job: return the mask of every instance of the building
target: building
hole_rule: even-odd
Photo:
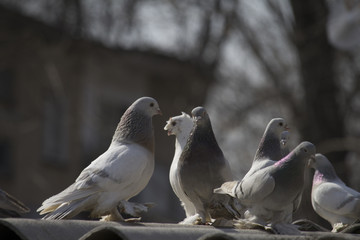
[[[137,200],[157,203],[156,216],[149,214],[148,219],[159,221],[180,221],[184,215],[177,199],[171,189],[168,179],[168,172],[174,149],[174,137],[168,137],[163,129],[165,122],[170,116],[179,115],[181,111],[189,111],[194,107],[203,103],[207,89],[213,77],[209,72],[190,62],[183,61],[156,53],[133,50],[111,49],[95,42],[74,38],[59,30],[9,9],[0,6],[0,176],[0,187],[20,199],[33,210],[29,217],[39,217],[35,211],[45,199],[59,192],[72,183],[84,167],[106,150],[110,143],[112,135],[123,112],[137,98],[145,95],[157,98],[164,116],[154,118],[156,136],[156,161],[155,172],[148,186]]]

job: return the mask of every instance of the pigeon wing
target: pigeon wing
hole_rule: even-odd
[[[313,201],[320,206],[328,211],[333,213],[339,215],[345,216],[346,215],[350,216],[359,215],[360,205],[360,194],[344,185],[339,185],[335,183],[331,182],[326,182],[317,186],[316,192],[313,196]],[[355,192],[358,195],[354,195]]]
[[[146,162],[151,154],[148,150],[136,144],[132,145],[119,145],[109,149],[95,160],[86,168],[81,173],[74,183],[66,189],[58,194],[44,201],[43,205],[38,210],[41,214],[52,211],[53,209],[66,202],[70,202],[88,197],[96,193],[101,192],[113,191],[116,189],[122,191],[124,200],[131,197],[136,193],[142,190],[134,186],[131,188],[132,184],[139,180],[146,170]]]
[[[275,187],[275,181],[268,170],[270,170],[271,166],[269,167],[261,170],[248,177],[243,179],[240,184],[239,188],[237,190],[237,197],[243,200],[253,202],[257,202],[262,200],[272,193]]]

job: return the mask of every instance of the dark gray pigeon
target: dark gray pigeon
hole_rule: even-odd
[[[244,178],[250,176],[260,169],[264,168],[273,164],[278,160],[279,160],[283,157],[282,155],[281,138],[281,134],[288,129],[287,125],[284,119],[280,118],[273,118],[268,124],[264,132],[259,144],[258,148],[254,157],[252,165],[250,169],[244,177]]]
[[[360,193],[349,187],[340,179],[338,177],[330,161],[322,154],[316,154],[315,159],[310,166],[316,170],[314,176],[311,197],[313,207],[315,211],[332,225],[334,233],[351,224],[360,218]]]
[[[221,186],[223,182],[234,180],[228,162],[224,157],[223,153],[218,144],[214,135],[208,114],[204,107],[197,107],[192,110],[192,115],[195,121],[195,125],[191,132],[190,136],[179,159],[179,169],[180,183],[183,190],[186,195],[193,204],[195,208],[196,215],[199,216],[200,223],[204,223],[209,222],[213,219],[223,218],[228,219],[239,218],[240,214],[238,211],[238,200],[230,198],[230,196],[224,195],[214,194],[213,189]]]
[[[225,193],[239,199],[242,204],[249,207],[245,214],[245,218],[250,221],[263,225],[270,224],[270,226],[285,224],[290,224],[292,221],[292,214],[299,206],[304,183],[304,169],[310,158],[313,158],[316,152],[315,147],[311,142],[302,142],[288,155],[279,161],[270,166],[264,168],[256,172],[252,175],[239,181],[228,182],[223,184],[220,189],[215,189],[215,192],[224,194]]]
[[[31,210],[30,209],[24,205],[24,204],[14,197],[6,192],[2,190],[0,190],[0,218],[11,217],[20,217],[21,215],[22,214],[27,213]]]
[[[91,217],[96,218],[101,217],[105,220],[123,221],[124,220],[119,211],[119,206],[124,207],[126,201],[143,190],[148,183],[153,173],[154,167],[154,132],[152,122],[152,117],[161,113],[157,101],[149,97],[142,97],[135,101],[125,112],[121,118],[113,137],[112,141],[108,149],[81,172],[79,176],[73,184],[58,194],[44,201],[42,205],[38,210],[41,214],[46,214],[44,219],[54,219],[71,218],[83,211],[91,211]],[[134,212],[138,211],[134,208]]]

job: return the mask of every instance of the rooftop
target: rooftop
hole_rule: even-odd
[[[53,239],[54,240],[62,239],[73,240],[77,239],[84,240],[95,240],[99,239],[104,240],[113,240],[117,239],[126,240],[132,240],[139,239],[143,240],[160,239],[164,240],[168,239],[175,240],[216,240],[221,239],[228,240],[269,239],[338,239],[342,240],[355,239],[359,239],[359,235],[355,234],[345,233],[315,232],[302,232],[302,236],[278,235],[273,234],[260,230],[242,230],[230,228],[217,228],[210,226],[197,226],[173,224],[155,223],[127,223],[109,222],[76,220],[52,220],[26,219],[6,218],[0,220],[0,239],[29,240]]]

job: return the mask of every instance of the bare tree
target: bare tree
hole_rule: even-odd
[[[77,36],[94,38],[117,47],[128,44],[122,41],[124,36],[143,31],[141,24],[141,14],[147,6],[166,6],[166,10],[171,12],[173,18],[168,25],[179,30],[172,50],[165,50],[160,46],[135,37],[132,41],[133,47],[145,49],[194,63],[209,73],[209,84],[218,83],[228,94],[213,94],[208,102],[218,113],[218,125],[223,133],[220,137],[224,142],[228,133],[240,127],[253,129],[254,133],[249,138],[256,143],[259,139],[255,138],[263,129],[246,120],[248,116],[261,115],[267,118],[275,114],[285,113],[297,136],[297,140],[307,140],[313,142],[319,151],[325,153],[333,163],[339,176],[347,183],[348,177],[345,159],[348,150],[358,150],[357,136],[348,132],[349,115],[354,119],[360,116],[357,103],[360,91],[360,63],[356,54],[344,54],[330,44],[327,34],[328,7],[325,0],[315,1],[308,0],[272,1],[251,3],[247,1],[227,0],[202,1],[198,0],[174,1],[150,0],[127,0],[120,3],[115,0],[100,1],[62,0],[54,7],[39,0],[31,0],[39,3],[39,7],[56,14],[55,24]],[[311,172],[307,172],[307,184],[301,210],[297,217],[304,217],[320,221],[313,211],[310,202]],[[232,61],[240,61],[241,54],[251,58],[252,71],[238,64],[235,70],[225,61],[226,49],[230,47],[239,53],[239,58]],[[269,16],[260,20],[247,11],[252,3],[253,12],[260,11]],[[339,68],[347,70],[347,88],[340,80]],[[188,23],[187,14],[192,11],[196,11],[196,23]],[[97,24],[102,27],[95,34],[92,27]],[[247,147],[240,147],[233,150],[238,155],[239,148],[244,153]],[[190,24],[197,26],[189,33]],[[99,11],[89,11],[95,8]]]

